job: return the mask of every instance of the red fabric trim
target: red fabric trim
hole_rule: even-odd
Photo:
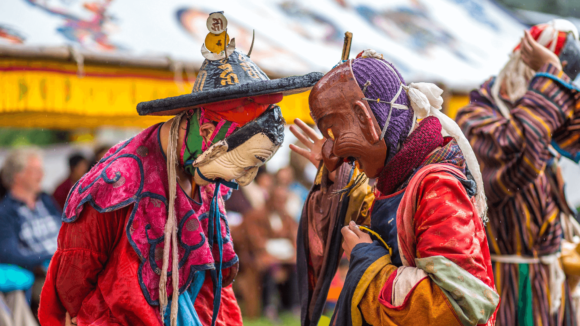
[[[266,105],[279,103],[283,98],[283,93],[277,93],[275,94],[269,94],[257,96],[247,97],[229,100],[222,101],[205,105],[204,104],[204,108],[210,111],[219,112],[229,111],[237,108],[242,107],[250,106],[251,104]]]
[[[408,302],[415,289],[420,283],[429,278],[430,277],[426,276],[425,277],[418,281],[409,292],[405,298],[404,302],[399,306],[394,306],[388,301],[384,297],[380,296],[378,297],[379,302],[385,306],[390,309],[396,310],[400,310],[404,309]],[[383,293],[382,291],[381,294]]]
[[[398,274],[398,269],[391,273],[391,274],[387,280],[380,293],[379,296],[388,302],[392,302],[392,294],[393,284],[395,279]]]
[[[378,200],[386,199],[391,197],[396,196],[402,192],[404,192],[406,188],[404,189],[402,189],[394,193],[387,195],[383,195],[377,188],[375,191],[375,201]],[[374,206],[374,201],[373,203],[373,208]]]
[[[226,120],[238,123],[241,127],[242,126],[260,116],[264,112],[269,108],[269,104],[258,104],[254,102],[250,102],[249,104],[241,106],[236,107],[227,111],[214,111],[208,106],[204,106],[205,112],[205,117],[213,121],[217,121]],[[219,103],[213,103],[218,105]]]
[[[253,120],[267,110],[270,105],[278,103],[283,99],[283,93],[276,93],[274,94],[269,94],[222,101],[208,104],[203,106],[205,112],[204,116],[208,119],[215,121],[225,120],[237,123],[240,127]]]

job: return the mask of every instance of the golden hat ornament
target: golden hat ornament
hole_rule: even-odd
[[[247,55],[235,48],[235,38],[231,39],[227,32],[228,22],[222,11],[209,14],[206,24],[209,32],[200,50],[205,60],[201,66],[191,93],[183,95],[138,103],[137,108],[139,115],[175,115],[185,110],[225,101],[274,94],[290,95],[308,91],[322,78],[323,73],[315,72],[300,76],[293,76],[271,80],[250,58],[252,47]]]

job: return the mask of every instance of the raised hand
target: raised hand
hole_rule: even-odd
[[[308,150],[297,146],[293,144],[290,144],[290,149],[302,156],[306,158],[311,162],[317,167],[318,167],[322,158],[322,149],[326,139],[319,137],[314,129],[310,127],[298,118],[294,120],[295,125],[290,126],[290,131],[297,137],[300,142],[308,148]]]
[[[551,51],[534,40],[527,30],[524,35],[524,36],[521,40],[520,46],[521,52],[521,57],[524,63],[529,66],[532,70],[537,71],[541,68],[544,64],[549,63],[557,67],[558,67],[561,71],[562,67],[561,63],[557,55]]]
[[[342,247],[344,250],[348,259],[350,260],[350,255],[352,250],[357,244],[362,243],[372,243],[372,240],[368,234],[360,230],[354,221],[350,221],[349,225],[342,227],[341,231],[343,238],[343,242]]]

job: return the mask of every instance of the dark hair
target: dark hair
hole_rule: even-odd
[[[71,154],[68,159],[69,163],[69,167],[71,170],[75,168],[77,165],[83,161],[88,162],[88,161],[81,153],[77,152],[72,154]]]

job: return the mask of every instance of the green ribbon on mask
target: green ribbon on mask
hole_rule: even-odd
[[[195,169],[192,165],[193,163],[203,152],[202,148],[204,139],[200,134],[200,127],[201,129],[199,111],[198,109],[195,115],[189,120],[185,144],[186,147],[184,153],[183,159],[185,171],[189,174],[194,176]],[[216,134],[212,141],[213,144],[225,139],[227,133],[232,124],[232,121],[221,120],[224,122],[218,124],[219,129],[213,132]]]

